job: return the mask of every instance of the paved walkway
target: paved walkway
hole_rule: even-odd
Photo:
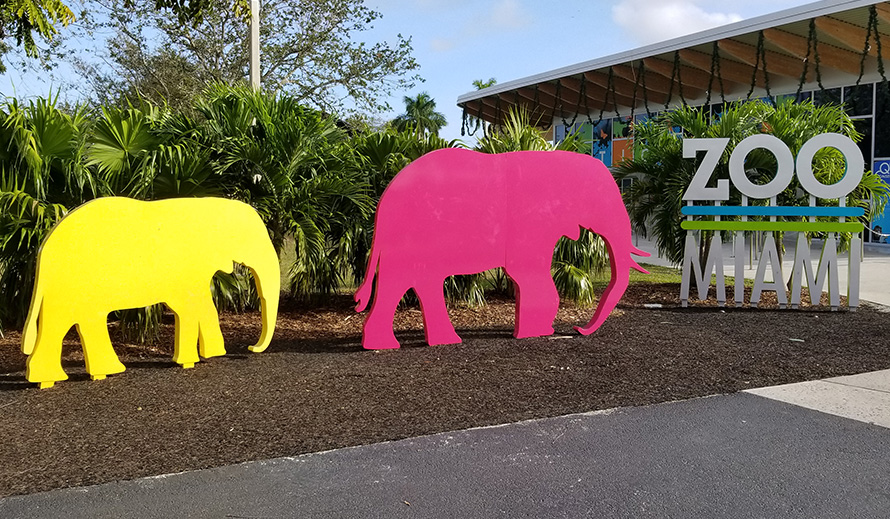
[[[834,415],[890,428],[890,370],[848,376],[749,390],[749,393],[796,405]],[[886,343],[888,338],[878,338]],[[888,460],[890,462],[890,452],[887,452]]]
[[[83,488],[67,489],[0,500],[1,518],[200,517],[257,518],[288,517],[339,518],[454,518],[528,517],[567,518],[827,518],[848,517],[885,519],[890,516],[890,372],[886,371],[752,390],[746,392],[636,408],[627,408],[446,433],[400,441]],[[890,250],[867,248],[862,266],[862,299],[890,306]],[[875,337],[886,344],[888,337]]]
[[[198,517],[229,518],[481,518],[504,517],[565,518],[865,518],[886,519],[890,512],[890,429],[815,411],[747,392],[688,401],[531,421],[497,427],[452,432],[401,441],[77,489],[69,489],[0,500],[0,518]]]

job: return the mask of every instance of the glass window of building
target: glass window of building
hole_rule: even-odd
[[[866,168],[870,168],[872,160],[872,144],[873,140],[872,123],[872,118],[868,117],[866,118],[861,118],[853,119],[855,129],[862,135],[862,139],[857,143],[866,162]]]
[[[813,97],[814,103],[818,106],[829,104],[841,104],[841,88],[834,88],[832,89],[818,90],[813,93]]]
[[[873,84],[868,84],[849,87],[844,87],[844,102],[845,108],[848,114],[853,117],[859,116],[872,115],[873,103],[873,96],[874,88]]]
[[[877,93],[875,106],[874,145],[874,158],[890,158],[890,86],[883,83],[878,83],[876,89]]]

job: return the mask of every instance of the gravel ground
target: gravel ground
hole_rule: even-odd
[[[267,351],[256,355],[246,350],[259,337],[259,314],[223,314],[221,321],[229,353],[184,371],[171,362],[173,328],[167,323],[159,344],[151,347],[114,343],[128,371],[101,381],[89,381],[75,335],[65,343],[64,365],[71,378],[43,391],[24,381],[24,360],[16,331],[0,341],[0,497],[291,455],[478,426],[624,406],[636,406],[772,385],[890,368],[890,315],[865,307],[856,312],[830,312],[820,307],[784,311],[742,308],[717,308],[713,299],[680,309],[677,284],[632,284],[619,307],[598,332],[583,338],[571,326],[585,323],[593,311],[563,304],[551,337],[518,340],[511,338],[514,309],[511,301],[495,301],[479,309],[457,308],[450,312],[463,344],[432,347],[424,345],[420,311],[411,308],[398,311],[396,326],[402,349],[387,351],[363,351],[360,345],[362,316],[353,312],[351,298],[336,298],[322,309],[283,303],[274,340]]]

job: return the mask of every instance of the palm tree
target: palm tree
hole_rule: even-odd
[[[103,107],[88,137],[88,144],[85,154],[85,164],[96,176],[105,188],[103,195],[117,195],[146,200],[190,196],[223,196],[223,189],[213,171],[208,152],[197,137],[199,129],[196,122],[164,106],[157,106],[145,100],[127,107]],[[142,343],[153,342],[159,335],[161,321],[165,310],[163,305],[155,305],[143,308],[121,310],[114,313],[119,320],[119,331],[126,340]],[[246,274],[236,275],[219,273],[214,279],[213,295],[219,309],[242,310],[257,304]]]
[[[592,306],[596,299],[593,290],[594,277],[602,271],[608,263],[608,258],[605,245],[599,237],[585,229],[581,229],[581,235],[577,241],[561,238],[557,243],[553,258],[552,271],[556,288],[562,296],[584,306]],[[504,123],[493,131],[488,132],[477,144],[477,150],[487,153],[499,153],[529,150],[562,150],[590,154],[589,145],[580,140],[580,134],[576,133],[555,145],[546,140],[541,130],[532,125],[528,112],[522,109],[516,110],[510,109]],[[499,269],[490,274],[497,290],[509,290],[506,275]]]
[[[50,230],[70,209],[105,192],[102,183],[83,163],[85,137],[90,125],[87,109],[81,105],[67,111],[57,104],[58,96],[33,100],[25,105],[14,99],[7,100],[0,109],[0,140],[5,143],[0,150],[0,323],[17,326],[24,322],[31,296],[39,245]]]
[[[363,220],[373,213],[373,202],[368,183],[351,150],[347,136],[330,117],[300,105],[296,99],[285,95],[278,96],[243,86],[214,85],[210,87],[195,105],[205,120],[201,131],[227,195],[251,203],[264,218],[277,248],[293,244],[295,259],[289,270],[291,295],[306,299],[331,293],[344,284],[344,277],[355,262],[351,234],[355,221]]]
[[[294,99],[235,86],[211,85],[195,103],[194,117],[149,103],[105,108],[93,119],[83,107],[67,112],[57,107],[55,99],[39,99],[24,106],[13,100],[0,107],[0,138],[9,143],[0,152],[0,319],[12,325],[21,324],[27,312],[39,244],[55,223],[72,208],[97,196],[122,195],[145,200],[181,196],[223,196],[248,202],[260,212],[278,249],[292,243],[295,259],[290,271],[292,293],[305,298],[338,290],[360,251],[349,242],[356,222],[366,221],[373,212],[373,196],[367,179],[345,133],[327,116],[299,105]],[[216,302],[221,308],[242,309],[255,304],[255,291],[248,276],[219,275],[214,280]],[[122,312],[122,329],[129,330],[135,339],[149,339],[163,309],[153,308]]]
[[[439,130],[447,124],[446,118],[442,113],[435,110],[436,103],[427,92],[422,92],[415,97],[405,96],[404,101],[406,109],[404,114],[397,117],[393,122],[394,127],[400,131],[404,131],[413,130],[417,138],[421,138],[428,134],[437,135]]]
[[[400,171],[412,161],[433,150],[462,146],[457,140],[448,141],[431,133],[419,138],[416,134],[389,129],[382,131],[362,133],[354,136],[350,145],[354,157],[371,189],[371,194],[375,208],[385,189],[396,175]],[[373,214],[369,213],[365,219],[354,219],[349,243],[353,250],[351,272],[354,280],[361,280],[365,275],[368,256],[370,252],[374,222]],[[448,296],[473,304],[481,302],[478,292],[464,296],[455,296],[449,291]],[[414,298],[406,296],[408,302],[415,302]]]
[[[474,135],[479,128],[483,128],[483,134],[487,133],[488,124],[476,115],[465,113],[467,126],[470,136]],[[498,82],[493,77],[486,80],[477,79],[472,81],[473,87],[478,91],[493,86]]]
[[[290,293],[304,299],[333,292],[342,284],[351,249],[343,243],[353,221],[364,218],[373,210],[367,184],[349,149],[345,134],[330,117],[300,105],[295,98],[258,91],[243,85],[211,84],[193,103],[195,118],[144,102],[137,108],[104,110],[89,148],[89,165],[95,168],[115,193],[150,199],[184,196],[224,196],[250,203],[264,219],[277,250],[293,246],[293,262],[288,268]],[[255,290],[247,273],[236,271],[236,275],[218,274],[214,282],[214,294],[218,307],[239,310],[256,306]],[[141,329],[141,317],[134,328]]]
[[[683,159],[682,138],[729,138],[729,142],[712,178],[729,179],[728,165],[730,153],[740,141],[749,136],[761,133],[771,134],[783,141],[795,156],[806,141],[820,133],[837,132],[857,140],[861,138],[843,107],[835,105],[816,106],[812,102],[796,103],[790,98],[774,104],[762,101],[727,104],[719,117],[712,120],[699,108],[683,107],[667,113],[634,128],[634,137],[647,150],[641,156],[621,163],[614,169],[617,179],[631,177],[635,180],[624,196],[634,229],[643,236],[654,236],[659,253],[674,263],[683,261],[686,231],[680,229],[682,198],[697,168],[696,161]],[[883,183],[877,175],[869,171],[864,175],[859,188],[848,196],[847,205],[865,207],[867,219],[882,212],[890,194],[890,187]],[[813,170],[821,183],[834,184],[845,174],[844,160],[837,150],[828,147],[815,155]],[[775,158],[768,150],[756,149],[747,155],[745,165],[748,177],[756,184],[768,181],[775,173]],[[796,178],[777,197],[778,205],[808,205],[808,198],[797,195],[803,192]],[[728,205],[740,204],[740,193],[732,188]],[[698,253],[705,258],[710,240],[704,236]]]

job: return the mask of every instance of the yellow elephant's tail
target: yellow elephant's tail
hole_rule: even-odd
[[[41,310],[44,297],[43,285],[40,281],[40,276],[38,275],[36,280],[28,313],[22,335],[22,350],[24,354],[29,355],[33,352],[37,339],[37,321]]]

